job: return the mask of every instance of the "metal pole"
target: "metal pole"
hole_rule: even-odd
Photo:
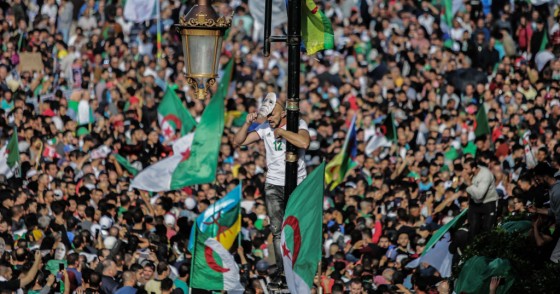
[[[288,0],[288,34],[287,38],[288,52],[288,89],[287,93],[288,97],[287,108],[287,130],[291,132],[297,133],[299,128],[299,90],[300,86],[299,82],[300,74],[301,19],[301,0]],[[288,142],[287,144],[286,157],[285,197],[286,204],[289,197],[297,185],[298,155],[298,151],[296,147]]]
[[[272,4],[272,0],[266,0],[265,7],[264,31],[264,56],[269,58],[270,54],[270,48],[271,26]]]

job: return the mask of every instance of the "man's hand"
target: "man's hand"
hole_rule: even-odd
[[[281,128],[276,128],[274,131],[275,138],[279,138],[283,137],[283,134],[287,131]]]
[[[36,250],[38,251],[35,251],[34,255],[34,259],[35,263],[41,263],[42,261],[42,256],[40,250]]]
[[[56,279],[56,277],[54,275],[50,274],[47,278],[47,280],[46,285],[50,287],[52,287],[52,286],[54,283]]]
[[[491,294],[496,293],[496,291],[500,283],[501,277],[492,277],[489,287],[489,293]]]
[[[258,115],[257,113],[251,113],[247,115],[246,120],[246,124],[249,125],[250,125],[257,119]]]

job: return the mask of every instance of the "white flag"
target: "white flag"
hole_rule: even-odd
[[[248,4],[249,6],[249,11],[251,15],[254,19],[253,41],[262,41],[264,37],[265,1],[263,0],[249,0]],[[287,13],[286,4],[285,0],[272,0],[272,13],[271,28],[273,29],[287,22]]]
[[[376,150],[381,147],[389,147],[391,146],[391,142],[381,133],[380,132],[376,132],[376,134],[372,136],[365,148],[365,154],[369,156]]]
[[[532,149],[532,147],[530,143],[530,137],[531,133],[532,132],[528,131],[523,135],[523,142],[525,158],[527,167],[530,169],[534,168],[538,163],[534,153]]]
[[[150,20],[150,19],[155,18],[153,13],[155,8],[156,0],[127,0],[124,10],[124,18],[130,21],[139,23]]]

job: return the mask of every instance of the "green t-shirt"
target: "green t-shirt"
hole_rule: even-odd
[[[444,155],[445,159],[452,161],[453,161],[458,157],[458,153],[456,149],[453,147],[452,147],[447,151],[446,151]]]
[[[183,281],[179,279],[175,279],[174,282],[175,287],[179,289],[183,290],[183,293],[188,294],[189,292],[189,288],[186,282]]]
[[[463,154],[471,154],[473,157],[476,156],[477,147],[475,143],[474,145],[474,142],[469,142],[466,146],[462,148],[463,152]]]

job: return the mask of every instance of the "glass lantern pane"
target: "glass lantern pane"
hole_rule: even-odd
[[[191,70],[187,69],[187,73],[194,74],[214,74],[214,69],[215,47],[216,43],[215,40],[217,36],[189,36],[188,39],[189,47],[188,52],[190,59],[190,69]]]
[[[215,68],[214,72],[217,73],[219,69],[219,64],[220,64],[219,60],[220,60],[223,37],[219,37],[218,40],[217,54],[215,64]]]

